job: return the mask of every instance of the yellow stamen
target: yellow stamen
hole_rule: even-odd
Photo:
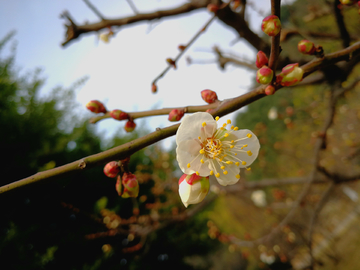
[[[242,161],[242,165],[246,165],[247,163],[244,161]]]
[[[224,170],[225,168],[225,166],[221,166],[221,169]]]
[[[206,126],[206,122],[203,122],[202,125],[204,128]]]
[[[226,127],[227,124],[225,123],[224,122],[223,127]]]
[[[214,176],[219,177],[220,177],[220,173],[218,173]]]
[[[196,175],[200,176],[199,175],[199,172],[197,171],[196,170]]]
[[[187,166],[187,168],[190,168],[190,163],[188,163]]]
[[[229,118],[227,121],[227,124],[231,124],[231,120]]]
[[[210,174],[211,175],[215,174],[214,173],[211,169]]]
[[[247,136],[249,138],[253,137],[252,136],[252,134],[248,133]]]
[[[215,119],[217,121],[221,118],[218,116],[216,116]]]
[[[235,129],[234,128],[234,126],[231,126],[231,130]]]
[[[234,131],[237,131],[238,129],[238,127],[236,127],[235,126]]]
[[[234,162],[230,161],[225,162],[230,165],[230,164],[234,164],[232,163]]]
[[[229,135],[230,134],[226,133],[225,132],[224,137],[228,137]]]
[[[224,128],[222,127],[219,129],[224,130]]]
[[[204,154],[205,153],[204,149],[202,149],[198,152],[201,154]]]
[[[242,148],[249,146],[246,144],[242,146],[244,147]]]
[[[250,171],[252,169],[249,167],[245,169],[249,170],[247,171]]]
[[[238,173],[236,176],[237,179],[240,179],[240,175]]]
[[[238,153],[234,153],[235,157],[237,154]]]
[[[231,149],[235,147],[236,146],[232,145],[230,147]]]
[[[201,140],[201,137],[199,135],[198,139]]]
[[[247,151],[247,154],[250,156],[252,156],[252,152],[251,151]]]
[[[199,161],[203,164],[204,164],[204,160],[202,159]]]
[[[231,140],[231,143],[234,143],[234,140]]]
[[[235,165],[238,166],[241,164],[239,162],[235,162]]]
[[[226,175],[229,173],[227,171],[223,171],[223,174]]]

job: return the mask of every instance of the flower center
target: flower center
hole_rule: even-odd
[[[204,141],[203,145],[204,145],[202,149],[206,152],[204,153],[207,158],[211,158],[214,159],[220,155],[223,151],[222,146],[223,148],[223,146],[220,140],[215,138],[208,138]]]

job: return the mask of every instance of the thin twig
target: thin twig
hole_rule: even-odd
[[[126,0],[128,3],[130,7],[133,11],[135,14],[139,14],[139,13],[136,7],[132,1],[133,0]]]
[[[350,44],[350,36],[347,30],[345,25],[343,16],[339,7],[341,5],[339,0],[335,0],[333,6],[336,20],[342,40],[343,46],[345,48],[349,46]]]
[[[103,20],[104,22],[105,18],[95,6],[92,3],[91,4],[89,0],[83,0],[88,7],[102,20]]]

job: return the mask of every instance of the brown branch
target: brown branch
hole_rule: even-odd
[[[100,165],[113,160],[123,159],[143,148],[175,134],[180,124],[176,124],[156,131],[142,137],[100,153],[86,157],[80,160],[49,170],[37,173],[31,176],[4,186],[0,187],[0,194],[21,187],[38,182],[46,181],[58,178]],[[360,51],[360,42],[358,42],[347,48],[331,54],[325,55],[324,58],[319,59],[315,59],[301,67],[304,71],[304,75],[305,77],[322,67],[334,64],[340,61],[347,60],[358,55]],[[251,91],[235,98],[221,102],[218,108],[217,108],[212,111],[212,115],[223,116],[235,111],[267,95],[264,94],[265,86],[260,86]],[[281,86],[276,86],[277,90],[283,87]]]
[[[213,49],[215,52],[218,58],[218,62],[221,68],[224,69],[226,64],[229,63],[231,63],[241,67],[246,67],[253,70],[258,70],[258,68],[253,64],[230,57],[227,57],[223,55],[223,54],[217,46],[216,45]]]
[[[269,66],[273,71],[275,75],[276,73],[277,64],[280,52],[280,39],[281,29],[278,35],[271,37],[271,48],[269,60]],[[271,0],[271,15],[276,15],[279,19],[280,17],[280,0]],[[273,78],[274,82],[276,80],[276,76],[274,76]]]
[[[339,0],[335,0],[333,6],[336,20],[342,40],[343,46],[345,48],[349,46],[350,44],[350,36],[347,30],[345,25],[343,16],[339,7],[341,5]]]
[[[280,39],[281,42],[285,41],[296,35],[300,35],[304,38],[309,38],[322,39],[326,39],[337,40],[341,38],[339,34],[331,33],[316,32],[310,31],[302,31],[295,29],[282,29]],[[353,42],[359,39],[359,36],[351,35],[350,38]]]
[[[81,25],[77,25],[73,23],[73,21],[69,19],[70,17],[68,13],[62,15],[70,21],[70,25],[66,25],[67,29],[65,40],[62,44],[63,47],[68,44],[72,41],[76,39],[83,34],[92,32],[96,32],[102,29],[113,26],[117,26],[119,27],[132,24],[143,21],[149,21],[166,17],[174,16],[187,13],[200,8],[204,8],[207,6],[205,2],[194,3],[190,2],[178,7],[173,9],[166,10],[162,10],[150,13],[137,14],[133,16],[123,18],[113,19],[108,19],[102,20],[98,22]]]

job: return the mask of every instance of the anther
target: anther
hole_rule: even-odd
[[[238,166],[241,164],[239,162],[235,162],[235,165]]]
[[[231,143],[234,143],[234,140],[231,140]]]
[[[196,170],[196,175],[200,176],[199,175],[199,172],[197,171]]]
[[[225,168],[225,166],[221,166],[221,169],[224,170]]]
[[[225,162],[230,165],[230,164],[234,164],[232,163],[234,162],[230,161]]]
[[[234,126],[231,126],[231,130],[235,129],[234,128]]]
[[[205,153],[204,149],[202,149],[198,152],[201,154],[204,154]]]
[[[242,165],[246,165],[247,163],[244,161],[242,161]]]
[[[211,169],[210,174],[211,175],[215,174],[214,173]]]
[[[250,156],[252,156],[252,152],[251,151],[247,151],[247,154]]]
[[[223,174],[226,175],[229,173],[227,171],[223,171]]]
[[[218,173],[214,176],[219,177],[220,177],[220,173]]]
[[[230,147],[231,149],[235,147],[236,146],[232,145]]]
[[[227,124],[225,123],[224,122],[223,127],[226,127]]]
[[[216,116],[215,119],[217,121],[221,118],[218,116]]]
[[[231,120],[229,118],[227,121],[227,124],[231,124]]]
[[[199,161],[203,164],[204,164],[204,160],[202,159]]]
[[[198,139],[201,140],[201,137],[199,135]]]
[[[237,131],[239,128],[238,127],[234,127],[234,131]]]
[[[249,138],[253,137],[252,136],[252,134],[248,133],[247,136]]]
[[[229,135],[230,134],[226,133],[225,132],[224,137],[228,137]]]
[[[240,179],[240,175],[238,173],[236,176],[237,179]]]
[[[246,168],[249,172],[251,169],[251,167]]]
[[[188,163],[187,166],[187,168],[190,168],[190,163]]]
[[[204,128],[206,126],[206,122],[203,122],[202,125]]]
[[[242,146],[244,147],[243,148],[247,147],[249,145],[246,144]]]

